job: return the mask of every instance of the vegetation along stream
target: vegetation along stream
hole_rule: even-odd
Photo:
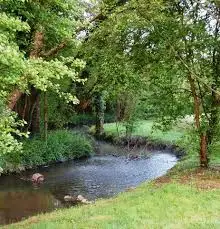
[[[64,201],[64,196],[68,194],[73,196],[82,195],[90,200],[94,200],[98,198],[107,198],[113,196],[122,191],[126,190],[127,188],[136,186],[144,181],[153,179],[163,175],[171,168],[175,165],[178,159],[173,153],[157,151],[150,154],[143,149],[132,153],[141,154],[140,158],[135,159],[129,156],[127,151],[115,146],[105,143],[99,143],[98,155],[84,160],[66,162],[38,169],[37,171],[43,174],[46,178],[43,184],[35,185],[26,179],[32,175],[34,171],[28,171],[21,174],[1,177],[0,182],[0,224],[6,224],[20,220],[27,217],[38,213],[51,211],[60,208],[68,206]]]

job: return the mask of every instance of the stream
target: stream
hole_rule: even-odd
[[[87,159],[75,161],[71,161],[36,169],[31,171],[27,171],[20,174],[0,177],[0,224],[7,224],[19,221],[31,216],[41,213],[49,212],[61,208],[70,206],[70,203],[65,203],[63,199],[65,195],[74,195],[72,196],[82,195],[89,200],[95,200],[101,198],[109,198],[125,190],[130,187],[134,187],[145,181],[149,181],[163,175],[176,164],[178,159],[173,153],[169,152],[157,151],[149,153],[144,149],[139,149],[131,153],[141,155],[141,157],[136,160],[129,159],[129,152],[119,147],[104,143],[99,143],[99,149],[96,156]],[[36,172],[42,173],[45,177],[44,183],[39,185],[33,184],[26,179]]]

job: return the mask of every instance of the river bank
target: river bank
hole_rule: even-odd
[[[73,130],[64,129],[60,130],[56,130],[48,132],[48,138],[46,142],[41,136],[36,135],[22,141],[23,146],[21,151],[8,154],[1,155],[0,160],[0,175],[6,175],[19,173],[22,171],[50,165],[70,160],[84,158],[89,157],[94,154],[95,148],[95,144],[93,139],[87,135]]]
[[[74,197],[81,195],[90,201],[94,201],[101,198],[110,198],[130,188],[140,185],[140,183],[154,179],[163,175],[171,168],[175,165],[178,159],[171,151],[147,151],[144,147],[128,150],[127,147],[123,147],[100,141],[97,140],[95,150],[96,154],[91,157],[78,160],[70,160],[62,163],[45,166],[21,172],[22,173],[1,177],[0,182],[0,224],[10,224],[40,213],[50,212],[55,210],[72,206],[76,204],[64,201],[66,195]],[[44,183],[32,183],[30,179],[33,173],[41,173],[45,178]]]
[[[150,183],[145,183],[141,185],[136,189],[132,189],[115,197],[110,199],[97,201],[94,205],[60,210],[47,214],[36,216],[17,224],[4,227],[13,229],[22,228],[54,228],[104,228],[168,228],[219,228],[220,202],[220,185],[219,180],[220,176],[218,171],[200,170],[189,171],[183,175],[176,173],[174,169],[169,175],[158,179]]]
[[[219,228],[220,223],[219,219],[220,211],[220,172],[218,166],[205,170],[199,169],[196,162],[195,154],[187,154],[180,160],[174,168],[169,171],[167,175],[161,177],[149,183],[145,182],[137,188],[133,188],[110,199],[97,201],[94,205],[60,210],[54,212],[33,217],[17,224],[8,226],[7,228],[90,228],[150,228]],[[218,157],[215,164],[218,165]]]

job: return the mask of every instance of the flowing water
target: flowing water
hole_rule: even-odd
[[[89,200],[94,200],[100,198],[107,198],[115,195],[127,188],[136,186],[145,181],[150,180],[163,175],[171,168],[175,165],[178,159],[174,154],[167,152],[162,152],[158,151],[151,154],[146,154],[138,160],[131,160],[123,153],[114,155],[122,149],[108,144],[102,144],[99,151],[100,155],[84,160],[66,162],[46,167],[33,171],[28,171],[22,174],[0,177],[0,224],[6,224],[18,221],[33,215],[44,212],[48,212],[60,208],[68,206],[63,199],[66,194],[75,196],[82,195]],[[41,172],[45,177],[45,183],[38,185],[34,185],[27,179],[35,172]]]

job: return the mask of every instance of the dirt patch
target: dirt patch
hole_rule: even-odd
[[[169,176],[167,175],[159,178],[154,181],[154,184],[158,187],[160,187],[165,184],[173,182],[180,182],[178,183],[194,186],[198,188],[198,189],[207,190],[220,189],[220,172],[218,169],[214,168],[208,169],[203,169],[200,168],[184,173],[184,175]]]
[[[195,185],[197,188],[206,190],[206,189],[210,190],[211,189],[220,189],[220,171],[219,171],[215,169],[203,169],[199,168],[182,176],[178,177],[178,181],[181,183],[186,184]]]
[[[153,182],[155,186],[159,187],[163,186],[163,185],[171,182],[172,181],[171,177],[167,176],[163,176],[163,177],[158,178]]]

